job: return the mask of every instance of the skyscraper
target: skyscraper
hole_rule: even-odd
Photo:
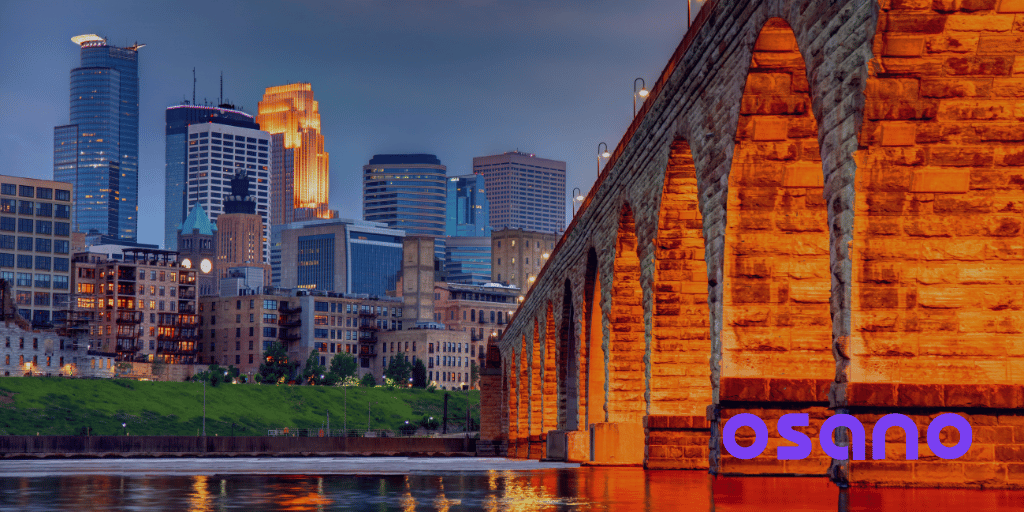
[[[224,104],[219,107],[186,104],[169,107],[165,111],[166,125],[165,172],[165,229],[164,248],[168,250],[177,250],[177,228],[184,221],[187,214],[186,182],[189,176],[187,165],[189,152],[188,129],[191,124],[210,123],[258,130],[259,126],[251,115],[234,109],[231,105]],[[267,166],[267,157],[263,157],[264,163],[258,165]]]
[[[565,184],[566,166],[565,162],[539,158],[534,155],[515,151],[497,155],[473,158],[473,173],[483,175],[490,208],[490,223],[493,229],[519,229],[547,233],[561,233],[565,228],[566,189]]]
[[[474,174],[449,177],[447,183],[446,212],[446,221],[445,232],[448,237],[489,237],[491,230],[489,223],[489,205],[485,188],[485,180],[483,176]]]
[[[441,237],[445,236],[446,192],[446,168],[435,155],[421,154],[399,154],[395,155],[375,155],[363,169],[363,218],[368,221],[383,222],[390,227],[403,230],[408,234],[420,234]]]
[[[145,45],[137,44],[124,48],[108,45],[105,39],[94,34],[75,36],[72,41],[81,47],[81,66],[73,69],[70,75],[70,123],[54,128],[54,180],[73,184],[74,201],[73,226],[75,231],[87,232],[94,230],[99,233],[130,241],[137,240],[138,203],[139,88],[137,51]]]
[[[271,210],[274,216],[267,225],[274,225],[319,218],[333,218],[335,213],[328,210],[329,182],[329,157],[324,148],[324,139],[320,131],[320,114],[309,83],[298,83],[267,88],[258,108],[257,121],[262,129],[272,134],[272,193]]]
[[[217,222],[222,211],[224,198],[231,195],[230,181],[237,171],[245,170],[252,179],[249,183],[249,196],[256,202],[256,213],[262,217],[264,222],[263,251],[263,262],[269,262],[269,233],[272,184],[268,164],[270,149],[270,136],[267,132],[256,129],[209,122],[189,125],[187,130],[188,138],[188,150],[187,165],[188,171],[186,207],[191,211],[195,205],[202,205],[212,222]]]

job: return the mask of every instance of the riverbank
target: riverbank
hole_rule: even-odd
[[[74,436],[87,432],[95,436],[198,436],[204,431],[204,385],[199,383],[8,377],[0,379],[0,435]],[[408,421],[414,425],[424,418],[434,417],[439,423],[443,416],[445,391],[429,391],[423,389],[265,385],[249,384],[243,385],[222,384],[205,388],[205,431],[208,436],[265,436],[273,429],[304,429],[318,432],[329,424],[331,429],[398,429]],[[459,430],[464,429],[467,406],[475,424],[479,421],[479,391],[448,391],[449,426]]]
[[[328,437],[254,436],[250,437],[122,436],[0,436],[0,459],[81,458],[232,457],[349,457],[353,456],[468,457],[475,456],[476,440],[465,437]]]

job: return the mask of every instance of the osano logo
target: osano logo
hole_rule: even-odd
[[[936,456],[943,459],[956,459],[964,455],[971,447],[973,440],[973,431],[968,421],[958,414],[946,413],[938,416],[930,422],[927,431],[927,446]],[[739,459],[752,459],[762,454],[768,444],[768,429],[763,420],[752,413],[741,413],[729,419],[723,428],[723,444],[730,455]],[[832,440],[832,432],[839,427],[846,427],[850,431],[853,460],[866,460],[866,436],[864,427],[853,415],[837,414],[830,417],[822,424],[819,434],[819,441],[826,454],[834,459],[847,460],[849,455],[847,447],[836,446]],[[918,460],[918,427],[908,416],[892,412],[879,419],[872,430],[872,460],[885,460],[885,434],[890,427],[902,427],[906,437],[906,460]],[[799,460],[811,455],[812,445],[810,438],[802,432],[796,431],[792,427],[809,426],[808,413],[790,413],[782,416],[777,423],[777,430],[781,437],[798,446],[778,446],[776,457],[780,460]],[[941,429],[948,426],[955,428],[960,434],[960,440],[955,446],[947,447],[939,441]],[[739,446],[735,440],[736,431],[743,426],[751,427],[755,433],[754,443],[747,447]]]

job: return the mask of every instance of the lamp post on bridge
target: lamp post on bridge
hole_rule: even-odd
[[[597,175],[600,176],[601,166],[601,158],[610,158],[610,152],[608,151],[608,147],[605,142],[601,142],[598,146],[597,167]],[[603,145],[604,147],[604,151],[600,150]]]
[[[639,77],[634,80],[633,108],[633,113],[635,118],[637,110],[637,97],[639,96],[642,102],[649,94],[649,91],[646,89],[644,79]],[[641,89],[637,90],[637,82],[641,83],[640,84],[640,88]]]
[[[575,217],[576,211],[576,206],[578,202],[581,205],[585,197],[582,193],[581,189],[579,187],[575,187],[572,192],[571,200],[573,205],[573,217]]]

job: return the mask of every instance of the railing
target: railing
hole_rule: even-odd
[[[385,438],[410,437],[430,438],[440,437],[438,432],[434,431],[421,431],[422,429],[411,430],[406,434],[399,430],[385,429],[356,429],[358,428],[343,429],[309,428],[299,429],[284,428],[280,429],[268,429],[267,435],[273,437],[377,437]],[[452,430],[451,424],[448,431]]]

